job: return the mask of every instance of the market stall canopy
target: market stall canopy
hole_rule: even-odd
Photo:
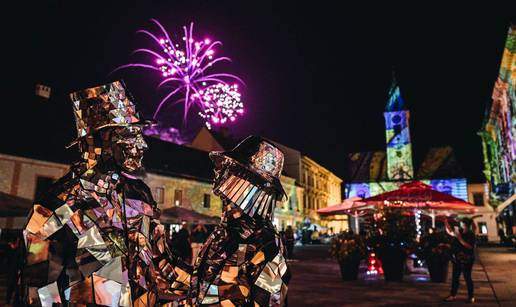
[[[354,211],[359,210],[366,209],[367,204],[361,202],[363,198],[357,197],[352,197],[343,201],[342,203],[334,205],[319,209],[316,211],[321,215],[329,215],[348,214]]]
[[[12,195],[6,193],[0,192],[0,217],[24,217],[28,216],[33,204],[31,200]]]
[[[398,208],[430,210],[439,210],[466,213],[472,213],[476,212],[475,206],[463,200],[448,194],[434,190],[428,185],[418,181],[402,185],[399,189],[387,192],[371,197],[362,200],[361,202],[371,205],[391,207]]]
[[[161,211],[160,222],[167,224],[175,223],[174,224],[180,223],[184,221],[187,222],[196,223],[201,222],[205,224],[215,224],[219,223],[221,217],[214,217],[203,214],[186,208],[176,206],[174,207],[167,208]]]

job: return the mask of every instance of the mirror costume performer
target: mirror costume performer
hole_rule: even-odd
[[[271,142],[255,136],[248,137],[231,151],[209,153],[215,165],[214,193],[223,200],[223,210],[221,220],[202,248],[193,266],[182,260],[166,242],[164,227],[159,222],[159,211],[148,186],[135,176],[143,171],[142,158],[147,146],[142,135],[143,122],[122,82],[116,82],[76,92],[71,94],[78,135],[73,144],[78,145],[82,160],[72,165],[69,173],[55,183],[46,194],[36,200],[24,230],[26,257],[22,277],[24,303],[33,306],[185,306],[281,306],[285,304],[290,273],[286,262],[284,245],[272,222],[276,202],[284,200],[286,196],[280,182],[284,159],[281,151]]]
[[[25,303],[32,306],[50,306],[54,304],[67,306],[155,306],[160,304],[160,296],[173,296],[173,287],[184,290],[188,289],[189,277],[188,269],[171,253],[166,244],[164,228],[159,222],[159,211],[148,187],[143,182],[132,175],[142,170],[141,160],[147,147],[142,135],[142,122],[133,102],[122,83],[120,81],[76,92],[71,94],[78,136],[74,143],[78,146],[82,159],[71,167],[69,173],[55,183],[46,194],[35,202],[24,230],[26,256],[22,282]]]
[[[229,152],[213,152],[209,154],[215,165],[214,193],[223,200],[223,210],[221,222],[210,236],[199,254],[194,267],[189,298],[192,306],[284,306],[287,294],[287,284],[290,278],[290,272],[286,262],[284,245],[272,222],[276,202],[285,199],[286,194],[281,185],[280,178],[283,165],[283,153],[271,143],[258,137],[250,136]]]

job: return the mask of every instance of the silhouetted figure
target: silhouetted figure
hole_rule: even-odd
[[[472,229],[472,220],[464,218],[460,224],[460,228],[457,226],[452,230],[446,218],[445,221],[445,228],[448,234],[453,237],[452,244],[452,261],[453,265],[452,280],[452,285],[450,295],[444,300],[448,302],[455,300],[459,286],[459,280],[461,273],[462,273],[466,282],[468,294],[468,303],[475,303],[474,292],[474,287],[471,275],[475,257],[475,235]]]
[[[20,237],[16,237],[13,241],[11,241],[7,244],[6,255],[7,286],[6,295],[6,303],[10,304],[14,294],[15,298],[16,292],[19,287],[19,271],[23,263],[23,249],[21,245],[21,241]]]
[[[171,249],[180,257],[187,263],[191,263],[192,255],[192,251],[190,241],[190,235],[187,224],[183,222],[181,229],[173,235],[172,240]]]
[[[194,229],[192,231],[191,238],[192,260],[192,264],[194,264],[199,253],[202,247],[202,246],[207,239],[208,235],[208,232],[206,228],[203,224],[204,223],[198,223]]]
[[[292,226],[288,225],[285,231],[285,242],[287,253],[287,257],[288,259],[292,259],[295,240],[294,233]]]

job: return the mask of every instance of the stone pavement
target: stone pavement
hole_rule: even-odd
[[[288,307],[303,306],[440,306],[464,306],[467,295],[465,285],[462,279],[457,302],[443,304],[442,299],[448,295],[450,287],[450,277],[447,283],[432,283],[420,275],[406,276],[403,282],[387,282],[380,280],[341,281],[339,268],[335,260],[328,257],[328,246],[320,245],[296,247],[296,259],[291,264],[293,276],[289,288]],[[501,278],[486,274],[481,263],[477,261],[473,270],[473,276],[477,306],[500,306],[489,281],[495,282],[493,278]],[[501,306],[514,306],[507,301]],[[494,261],[489,264],[494,267],[498,262]],[[482,251],[481,258],[487,258]],[[516,273],[513,263],[512,272]]]
[[[516,251],[514,248],[500,247],[495,248],[479,248],[480,263],[485,267],[490,282],[499,301],[501,306],[516,306]]]

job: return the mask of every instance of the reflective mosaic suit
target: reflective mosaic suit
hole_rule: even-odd
[[[283,154],[272,144],[260,138],[252,136],[245,140],[229,153],[210,153],[216,165],[215,170],[216,174],[214,193],[222,198],[224,206],[221,223],[217,226],[203,247],[196,262],[192,277],[190,297],[192,306],[283,306],[286,300],[287,284],[290,278],[290,273],[284,256],[285,252],[281,239],[271,221],[277,199],[282,199],[284,192],[278,179],[283,165]]]
[[[51,189],[35,202],[24,231],[26,251],[26,258],[22,280],[25,302],[30,305],[51,306],[55,304],[78,306],[156,306],[176,298],[173,290],[187,291],[189,282],[188,268],[171,253],[166,245],[163,226],[159,222],[159,212],[148,187],[140,180],[127,173],[141,169],[141,159],[146,146],[141,134],[138,117],[120,82],[109,84],[82,91],[75,105],[76,117],[79,135],[78,141],[82,160],[72,166],[70,172],[54,184]]]
[[[154,306],[158,299],[158,287],[166,291],[169,287],[166,271],[159,270],[159,261],[163,259],[162,255],[167,252],[163,228],[156,219],[159,213],[148,188],[141,180],[131,179],[117,172],[100,173],[90,170],[78,175],[73,171],[56,183],[51,190],[39,203],[35,204],[26,228],[27,246],[27,266],[23,275],[28,288],[31,303],[41,302],[44,306],[67,301],[76,304],[96,303],[100,305],[117,306],[131,306],[131,301],[136,306]]]
[[[288,282],[290,275],[284,256],[284,249],[279,236],[270,221],[256,223],[244,217],[233,218],[241,214],[231,205],[227,205],[225,214],[224,222],[216,228],[204,246],[199,256],[197,270],[192,279],[193,305],[228,306],[284,306]]]

